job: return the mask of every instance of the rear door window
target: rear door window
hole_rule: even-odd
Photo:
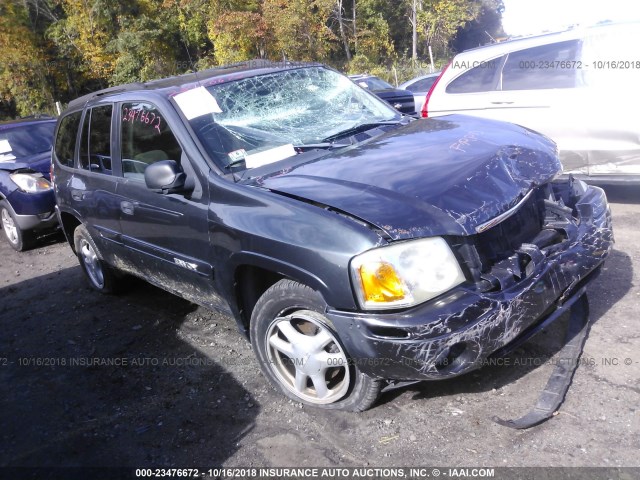
[[[79,154],[79,158],[80,168],[94,172],[112,175],[112,169],[111,142],[112,105],[93,107],[87,110],[83,124]]]
[[[123,176],[144,181],[144,172],[147,166],[155,162],[163,160],[173,160],[180,165],[182,150],[174,135],[162,114],[156,106],[147,102],[130,102],[123,103],[120,111],[121,119],[121,149]]]
[[[437,76],[431,77],[419,80],[414,83],[406,88],[408,90],[414,92],[424,92],[428,91],[433,84],[437,78]]]
[[[61,119],[56,138],[54,152],[59,163],[68,167],[73,167],[74,163],[74,155],[77,135],[80,124],[80,121],[82,112],[74,112]]]
[[[509,54],[503,70],[502,79],[502,90],[527,90],[561,88],[571,88],[576,86],[576,74],[580,69],[579,55],[580,51],[580,40],[571,40],[527,49],[515,52]]]

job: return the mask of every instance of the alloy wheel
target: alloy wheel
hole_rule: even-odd
[[[305,401],[316,404],[326,404],[338,401],[346,394],[350,384],[349,364],[345,353],[332,332],[323,324],[311,315],[312,312],[298,311],[291,315],[275,318],[267,332],[267,352],[270,367],[281,383],[291,392]]]
[[[97,287],[102,288],[104,285],[104,276],[99,258],[91,245],[86,239],[82,239],[80,243],[80,253],[88,275],[90,279]]]
[[[18,229],[13,220],[9,212],[6,208],[2,208],[1,217],[4,230],[7,238],[12,244],[16,245],[19,241]]]

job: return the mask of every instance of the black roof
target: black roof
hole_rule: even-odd
[[[69,109],[81,107],[94,98],[119,93],[142,90],[159,90],[199,83],[206,84],[209,79],[229,76],[237,79],[238,74],[245,77],[285,70],[306,66],[317,66],[322,65],[317,63],[295,62],[273,62],[268,60],[258,59],[213,68],[196,72],[145,82],[138,82],[111,87],[88,94],[71,101],[68,106]]]

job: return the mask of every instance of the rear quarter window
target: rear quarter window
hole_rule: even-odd
[[[413,84],[405,88],[413,92],[424,92],[428,91],[433,84],[437,78],[436,76],[418,80]]]
[[[82,112],[73,112],[62,118],[57,133],[54,150],[56,158],[60,164],[70,167],[73,167],[74,163],[74,156],[77,133],[78,131]]]
[[[453,60],[452,65],[453,68],[471,68],[453,80],[446,88],[446,93],[472,93],[492,91],[496,88],[498,75],[504,56],[490,60],[484,61]]]

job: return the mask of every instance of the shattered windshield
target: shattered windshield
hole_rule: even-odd
[[[346,77],[332,70],[321,67],[306,67],[298,69],[286,70],[198,88],[176,95],[175,100],[189,121],[196,134],[212,158],[224,166],[241,166],[245,168],[253,168],[267,164],[295,155],[297,147],[312,146],[325,148],[342,133],[374,127],[378,124],[400,121],[400,114],[385,103],[358,87]]]

